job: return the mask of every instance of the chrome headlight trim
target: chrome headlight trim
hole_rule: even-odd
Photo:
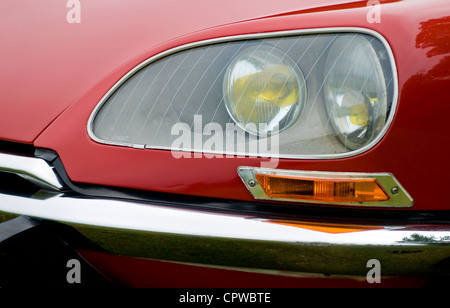
[[[353,157],[369,150],[381,141],[390,127],[396,112],[398,101],[398,79],[397,68],[393,52],[385,38],[379,33],[370,29],[354,27],[334,27],[330,28],[321,28],[272,32],[241,35],[224,37],[206,40],[187,44],[176,47],[160,53],[144,61],[132,69],[123,77],[107,92],[96,106],[90,116],[87,125],[87,133],[92,140],[101,144],[143,149],[148,147],[144,144],[135,144],[117,141],[104,140],[98,137],[94,134],[93,125],[94,121],[100,110],[116,90],[121,86],[129,79],[142,69],[152,63],[170,55],[197,47],[201,47],[221,43],[233,42],[254,39],[262,39],[312,34],[328,34],[351,33],[371,35],[379,40],[386,50],[392,70],[393,85],[392,102],[389,114],[385,124],[379,135],[366,145],[358,149],[343,153],[331,154],[283,154],[280,158],[313,160],[318,159],[333,159]],[[162,150],[173,150],[169,147],[164,147],[152,146],[147,148]]]

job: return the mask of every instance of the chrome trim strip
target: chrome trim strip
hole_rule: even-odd
[[[42,159],[37,158],[13,155],[5,154],[0,153],[0,172],[12,173],[20,176],[42,188],[56,191],[60,191],[63,187],[62,183],[61,183],[50,165]]]
[[[340,172],[328,172],[308,171],[273,169],[250,167],[238,167],[238,173],[246,187],[255,199],[281,201],[303,203],[311,203],[337,205],[352,206],[369,207],[404,208],[413,206],[414,200],[392,173],[362,173]],[[310,178],[353,178],[357,179],[368,178],[375,178],[383,188],[385,193],[389,194],[390,200],[377,202],[361,202],[353,203],[316,201],[306,200],[296,200],[281,198],[272,198],[267,196],[255,177],[255,173],[303,177]]]
[[[344,153],[319,155],[284,155],[278,158],[295,159],[332,159],[352,157],[358,155],[367,151],[377,144],[384,136],[392,123],[397,108],[398,98],[398,79],[397,68],[393,52],[387,40],[380,34],[376,31],[364,28],[352,27],[334,27],[332,28],[324,28],[284,31],[265,33],[261,33],[224,37],[196,42],[176,47],[158,54],[146,60],[138,65],[130,71],[113,86],[100,101],[96,106],[89,118],[87,125],[87,132],[91,139],[102,144],[127,147],[135,148],[137,146],[141,149],[143,145],[138,145],[103,140],[95,136],[93,129],[93,122],[99,111],[111,95],[126,81],[144,67],[162,58],[175,53],[189,49],[214,44],[235,41],[253,39],[260,39],[310,34],[341,33],[343,32],[368,34],[375,37],[380,40],[386,49],[389,56],[392,68],[394,87],[393,100],[389,116],[383,129],[377,137],[371,142],[360,149]],[[151,147],[151,149],[166,150],[171,150],[171,148],[157,147]]]
[[[365,274],[369,270],[365,267],[368,260],[374,258],[380,260],[384,275],[426,273],[443,270],[437,266],[450,257],[450,225],[408,225],[384,226],[360,228],[357,232],[329,233],[294,225],[303,221],[294,221],[289,225],[259,217],[251,217],[247,215],[227,214],[175,208],[125,201],[101,199],[76,198],[60,194],[45,200],[21,197],[0,193],[0,211],[58,221],[74,226],[84,234],[83,229],[89,231],[96,236],[99,243],[104,243],[108,236],[114,253],[130,253],[134,249],[142,251],[136,256],[153,258],[153,251],[163,251],[174,257],[163,255],[169,260],[192,262],[211,265],[221,265],[269,270],[320,273],[325,274]]]

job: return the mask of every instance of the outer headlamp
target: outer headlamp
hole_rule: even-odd
[[[387,86],[382,66],[378,58],[377,52],[367,38],[361,36],[345,35],[336,40],[330,49],[325,66],[325,101],[330,120],[339,138],[346,147],[353,150],[358,149],[370,142],[379,135],[385,124],[387,116],[388,94]]]

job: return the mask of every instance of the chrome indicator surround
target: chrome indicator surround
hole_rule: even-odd
[[[354,33],[371,35],[379,40],[386,50],[392,70],[392,80],[393,84],[392,103],[389,115],[384,126],[379,135],[366,145],[356,150],[351,150],[347,152],[334,154],[284,154],[279,158],[296,159],[305,159],[309,160],[316,159],[332,159],[352,157],[358,155],[367,151],[377,144],[383,138],[391,124],[397,109],[398,95],[398,83],[397,68],[393,52],[385,38],[376,31],[364,28],[352,27],[333,27],[329,28],[323,28],[283,31],[230,36],[195,42],[173,48],[155,55],[141,63],[132,69],[113,86],[105,95],[96,106],[91,114],[87,123],[87,133],[92,140],[101,144],[143,149],[172,150],[170,147],[156,146],[152,146],[145,144],[135,144],[119,141],[104,140],[96,136],[94,132],[94,121],[102,108],[108,100],[126,81],[132,77],[142,69],[154,62],[171,55],[183,51],[198,47],[202,47],[215,44],[256,39],[263,39],[315,34],[327,34]]]
[[[348,206],[371,207],[400,208],[405,208],[412,207],[414,203],[413,199],[396,178],[391,173],[361,173],[339,172],[330,172],[308,171],[273,169],[250,167],[238,167],[238,173],[246,187],[255,199],[264,200],[281,201],[301,203],[307,203],[333,205]],[[385,193],[389,196],[389,200],[385,201],[369,202],[332,202],[304,200],[297,200],[282,198],[272,198],[267,195],[256,179],[255,174],[270,174],[274,175],[312,178],[335,179],[340,178],[353,179],[376,179],[383,189]]]

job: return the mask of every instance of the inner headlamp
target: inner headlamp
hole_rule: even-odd
[[[223,90],[226,107],[231,117],[241,128],[254,135],[267,134],[275,129],[282,131],[294,123],[297,119],[303,107],[306,97],[305,81],[300,70],[294,61],[285,53],[269,45],[259,45],[245,49],[236,56],[230,64],[224,78]]]

